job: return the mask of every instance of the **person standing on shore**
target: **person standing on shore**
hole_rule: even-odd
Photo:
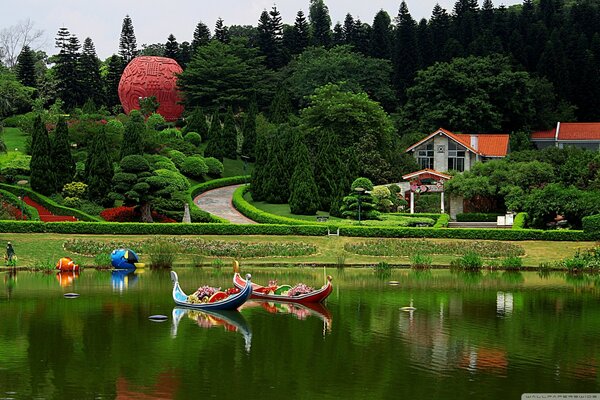
[[[8,241],[7,244],[6,249],[6,253],[5,257],[8,265],[12,265],[15,258],[15,252],[13,247],[10,241]]]

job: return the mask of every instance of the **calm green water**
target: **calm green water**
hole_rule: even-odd
[[[334,276],[335,288],[325,307],[312,309],[272,304],[251,303],[238,314],[214,316],[174,308],[168,272],[146,271],[125,276],[105,271],[86,270],[77,277],[20,272],[16,276],[0,273],[3,282],[0,294],[0,399],[88,399],[171,398],[334,399],[347,398],[370,399],[520,399],[522,392],[600,392],[600,290],[594,277],[568,278],[561,274],[540,277],[537,273],[486,273],[478,275],[454,274],[447,271],[418,272],[402,270],[380,279],[370,270],[326,271]],[[280,284],[303,282],[318,287],[324,282],[322,269],[264,270],[245,268],[259,284],[276,277]],[[179,269],[180,285],[187,293],[204,284],[229,288],[231,275],[209,270]],[[149,321],[148,315],[164,314],[170,318],[162,323]],[[66,292],[81,293],[78,299],[63,298]],[[400,311],[412,302],[417,311]],[[391,280],[399,281],[398,285],[386,284]]]

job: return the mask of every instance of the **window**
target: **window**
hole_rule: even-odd
[[[466,149],[455,142],[449,140],[448,149],[448,170],[455,170],[460,172],[464,171]]]
[[[429,143],[429,144],[419,150],[418,151],[418,162],[422,170],[423,169],[434,169],[434,150],[433,143]]]

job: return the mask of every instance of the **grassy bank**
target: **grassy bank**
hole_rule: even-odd
[[[286,257],[244,257],[238,253],[220,257],[208,256],[201,256],[203,264],[209,265],[216,259],[226,260],[239,257],[244,264],[322,264],[369,265],[384,261],[394,265],[410,265],[410,254],[386,257],[355,254],[344,249],[349,244],[363,243],[365,239],[345,237],[265,236],[200,236],[207,241],[258,243],[304,243],[316,247],[316,254]],[[6,241],[11,241],[18,257],[18,266],[33,266],[50,262],[55,263],[60,257],[69,256],[81,265],[92,265],[94,257],[80,255],[64,250],[63,246],[66,240],[76,238],[105,242],[117,241],[130,242],[147,240],[150,236],[77,235],[40,234],[0,234],[0,244],[5,247]],[[524,242],[509,242],[521,246],[525,253],[522,257],[524,267],[538,267],[541,262],[550,262],[573,256],[577,250],[594,247],[594,242],[562,242],[522,241]],[[457,255],[445,254],[435,254],[431,256],[433,265],[448,265]],[[177,254],[175,264],[190,264],[198,261],[198,256],[189,254]],[[430,241],[449,243],[457,243],[454,239],[420,239],[425,242]],[[141,254],[142,261],[148,261],[146,255]],[[190,240],[198,239],[198,236],[188,236]]]

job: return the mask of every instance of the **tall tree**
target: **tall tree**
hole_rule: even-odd
[[[372,27],[370,56],[376,58],[387,59],[391,59],[392,39],[392,33],[391,20],[389,15],[385,10],[380,10],[374,18]]]
[[[252,101],[245,116],[244,123],[242,131],[243,141],[241,151],[241,155],[248,157],[250,161],[254,161],[256,158],[256,143],[257,139],[256,126],[257,106],[255,101]]]
[[[366,23],[363,23],[360,19],[356,19],[355,22],[353,38],[351,44],[356,51],[366,56],[368,56],[371,50],[371,45],[370,41],[372,28]]]
[[[416,24],[409,11],[406,2],[402,1],[396,21],[396,37],[394,53],[392,58],[394,66],[394,81],[400,100],[405,99],[405,90],[412,85],[416,71],[420,68],[421,62],[418,48],[416,30]]]
[[[345,44],[345,36],[343,27],[341,23],[337,22],[334,26],[333,28],[332,37],[332,45],[335,46],[340,46]]]
[[[208,126],[205,115],[199,106],[192,111],[186,119],[186,124],[183,130],[184,133],[193,132],[199,133],[204,141],[208,138]]]
[[[79,52],[80,46],[79,41],[76,36],[70,34],[67,28],[63,27],[59,29],[56,40],[56,46],[59,50],[59,54],[55,58],[55,63],[54,67],[56,83],[56,95],[63,100],[67,109],[70,109],[78,105],[82,104],[81,81],[81,70],[79,64],[80,53]]]
[[[192,55],[200,47],[206,45],[210,42],[211,36],[211,32],[207,25],[200,21],[197,25],[193,34],[193,39],[191,44],[192,48]]]
[[[455,37],[464,49],[468,49],[471,44],[476,38],[479,32],[479,8],[477,0],[457,0],[454,6],[453,14]]]
[[[293,113],[293,109],[287,89],[281,86],[277,91],[275,96],[269,108],[269,119],[271,123],[278,124],[288,122],[291,114]]]
[[[353,16],[349,13],[347,13],[344,20],[343,28],[343,32],[344,36],[343,37],[345,44],[351,45],[354,43],[355,39],[355,22]]]
[[[443,61],[447,60],[446,47],[449,37],[450,21],[450,17],[445,9],[438,4],[436,4],[432,12],[432,16],[429,23],[430,27],[433,46],[432,51],[434,61]]]
[[[82,53],[80,59],[80,71],[82,78],[82,82],[81,82],[84,98],[93,100],[97,104],[104,104],[104,99],[102,81],[100,69],[101,63],[96,54],[95,47],[91,38],[87,37],[84,41]]]
[[[123,20],[120,38],[119,47],[119,54],[122,58],[124,63],[122,64],[125,66],[134,58],[136,57],[138,53],[135,34],[131,18],[127,14]]]
[[[52,144],[51,155],[54,165],[57,166],[55,173],[56,181],[58,190],[61,190],[65,184],[72,182],[75,172],[75,163],[71,153],[68,128],[65,120],[61,115],[57,123]]]
[[[323,0],[310,0],[309,13],[309,18],[312,35],[312,45],[328,47],[331,45],[331,19],[329,13],[328,7],[325,5]]]
[[[212,117],[211,124],[208,136],[208,142],[206,147],[204,151],[204,158],[212,157],[217,159],[223,162],[224,154],[223,149],[223,145],[222,140],[223,130],[220,119],[219,113],[217,110]]]
[[[106,59],[105,63],[106,67],[106,74],[104,77],[104,86],[106,103],[110,108],[121,104],[118,94],[118,88],[121,76],[124,69],[123,60],[119,55],[112,55]]]
[[[47,195],[55,193],[57,185],[54,164],[51,155],[51,145],[47,131],[40,115],[37,115],[34,120],[33,128],[32,149],[30,165],[30,184],[32,189],[42,194]]]
[[[223,156],[232,159],[237,159],[237,130],[235,122],[232,108],[229,106],[224,121],[222,132],[222,150]]]
[[[30,87],[36,87],[35,54],[29,47],[30,46],[25,45],[17,57],[16,72],[17,79],[24,85]]]
[[[276,7],[275,7],[268,13],[265,9],[261,14],[258,25],[258,46],[261,52],[265,57],[266,66],[271,69],[277,69],[283,66],[284,60],[282,50],[282,33],[283,27],[280,14]]]
[[[143,115],[137,110],[132,110],[129,115],[129,119],[125,124],[122,144],[120,154],[121,159],[129,155],[143,154],[143,140],[146,128]]]
[[[192,56],[192,49],[190,43],[186,41],[185,41],[180,44],[179,49],[179,58],[178,62],[182,68],[183,69],[185,69],[190,61]]]
[[[170,34],[168,37],[167,41],[165,44],[165,52],[164,56],[173,59],[179,63],[180,63],[180,50],[179,45],[174,35]]]
[[[220,17],[219,17],[216,22],[215,27],[215,32],[214,39],[215,39],[220,42],[225,44],[229,43],[230,39],[229,29],[224,24],[224,20]]]
[[[290,190],[291,192],[289,200],[290,209],[293,214],[308,215],[314,215],[318,209],[318,193],[307,147],[300,139],[297,139],[294,148],[294,153],[295,167],[290,182]]]
[[[297,14],[296,17],[292,32],[292,35],[288,49],[289,53],[293,55],[302,53],[309,43],[310,39],[310,27],[305,17],[304,13],[300,10]]]

